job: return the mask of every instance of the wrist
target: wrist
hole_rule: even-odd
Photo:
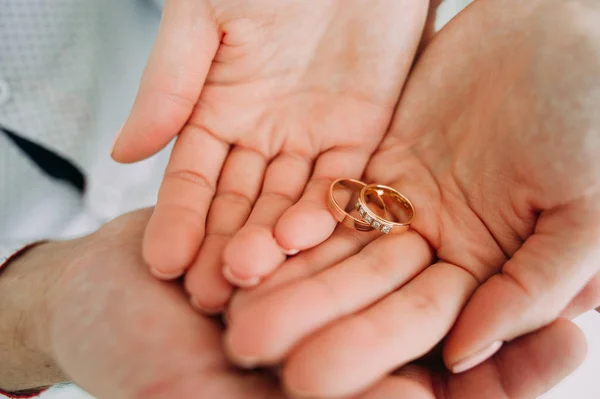
[[[2,317],[0,324],[0,349],[3,354],[3,362],[0,366],[0,387],[11,392],[51,385],[65,379],[53,360],[50,336],[54,307],[54,293],[59,289],[55,285],[59,280],[61,269],[60,258],[62,243],[40,243],[27,249],[11,260],[4,266],[0,275],[0,310]]]

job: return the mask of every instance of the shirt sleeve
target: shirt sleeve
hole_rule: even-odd
[[[0,241],[0,270],[6,265],[13,259],[18,256],[24,251],[32,246],[36,244],[36,243],[27,242],[23,241],[11,242],[6,242]]]
[[[16,393],[11,393],[5,392],[0,389],[0,398],[4,397],[12,399],[37,398],[35,397],[37,397],[47,390],[49,388],[45,388],[43,389],[39,389],[23,391]]]
[[[30,242],[4,242],[0,241],[0,271],[10,263],[10,261],[16,258],[28,249],[44,241]],[[4,397],[16,399],[23,398],[35,398],[48,389],[48,388],[33,389],[14,393],[5,392],[0,387],[0,398]]]
[[[153,0],[154,4],[162,11],[164,7],[165,0]]]

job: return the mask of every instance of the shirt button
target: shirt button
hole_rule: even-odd
[[[6,104],[10,99],[10,87],[8,83],[4,80],[0,79],[0,106]]]

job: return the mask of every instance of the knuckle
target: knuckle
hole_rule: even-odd
[[[296,202],[296,198],[294,196],[284,192],[276,191],[268,191],[270,192],[265,192],[261,194],[261,196],[267,199],[274,199],[280,202],[285,202],[289,204],[292,204]]]
[[[214,184],[203,174],[199,172],[189,169],[181,169],[179,170],[167,171],[164,178],[166,182],[171,181],[181,183],[187,185],[192,185],[193,187],[203,189],[212,193],[214,193],[216,188]]]
[[[240,205],[247,209],[251,209],[253,205],[254,201],[248,195],[235,191],[220,191],[222,192],[217,191],[214,200],[220,200],[234,204]]]

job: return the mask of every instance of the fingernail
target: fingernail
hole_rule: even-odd
[[[111,154],[114,153],[115,147],[118,140],[123,130],[124,125],[120,127],[112,143],[110,152]]]
[[[149,269],[153,275],[158,278],[162,280],[172,280],[177,278],[181,276],[183,272],[182,271],[172,272],[163,272],[153,268]]]
[[[257,276],[245,279],[240,278],[233,273],[229,265],[225,265],[223,268],[223,273],[226,279],[231,283],[237,286],[244,288],[250,288],[255,286],[259,284],[261,280],[261,278]]]
[[[235,363],[239,366],[245,369],[252,369],[257,367],[259,363],[258,359],[257,358],[249,357],[243,357],[236,356],[235,359]]]
[[[292,256],[297,255],[300,251],[301,250],[293,249],[283,249],[282,247],[282,251],[285,255],[290,256]]]
[[[292,398],[300,399],[307,398],[312,398],[316,396],[312,393],[294,388],[286,385],[285,387],[285,391],[291,399]]]
[[[197,298],[193,296],[190,297],[190,302],[193,308],[202,313],[208,315],[216,315],[222,312],[222,308],[211,308],[201,305]]]
[[[483,349],[471,355],[451,366],[451,370],[454,374],[458,374],[464,372],[473,368],[477,366],[485,361],[491,357],[502,347],[503,343],[502,341],[496,341],[491,344]]]

